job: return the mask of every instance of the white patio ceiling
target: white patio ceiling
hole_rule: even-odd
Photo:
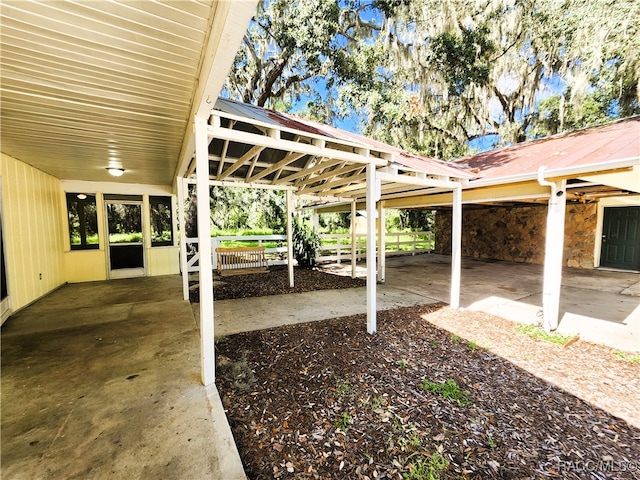
[[[3,152],[61,179],[99,181],[112,181],[105,168],[112,166],[124,168],[126,172],[119,182],[162,185],[172,185],[183,155],[192,155],[188,151],[194,115],[202,112],[208,98],[216,99],[255,7],[255,1],[221,2],[209,0],[153,1],[45,1],[1,0],[1,147]]]

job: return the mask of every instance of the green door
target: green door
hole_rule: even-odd
[[[640,207],[613,207],[604,209],[601,262],[601,266],[636,271],[640,270]]]

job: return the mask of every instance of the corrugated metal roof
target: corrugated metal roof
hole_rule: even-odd
[[[551,170],[555,170],[573,167],[594,165],[594,172],[599,164],[630,158],[640,158],[640,115],[595,127],[556,135],[542,139],[530,141],[460,159],[458,162],[468,165],[481,179],[494,179],[519,175],[536,173],[541,166]]]

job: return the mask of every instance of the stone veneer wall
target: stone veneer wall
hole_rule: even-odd
[[[519,207],[463,207],[462,253],[463,257],[482,258],[540,264],[544,263],[545,238],[547,209],[545,204]],[[565,226],[564,265],[571,267],[594,268],[595,235],[597,220],[597,204],[567,204]],[[436,234],[435,253],[451,254],[451,210],[438,210],[435,220]]]

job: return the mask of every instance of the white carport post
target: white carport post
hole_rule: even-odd
[[[293,227],[292,222],[293,218],[294,202],[292,190],[286,190],[286,203],[287,225],[287,260],[289,280],[290,287],[294,288],[294,276],[293,253],[293,244],[292,233]]]
[[[213,277],[212,270],[212,255],[210,231],[209,161],[208,152],[207,118],[195,116],[196,166],[197,210],[199,266],[200,319],[201,353],[201,378],[204,386],[215,383],[214,318]]]
[[[544,170],[540,169],[538,180],[540,185],[552,187],[548,205],[546,232],[543,289],[543,327],[548,332],[557,329],[559,320],[564,238],[565,231],[566,189],[566,180],[552,182],[544,180]]]
[[[373,335],[376,331],[376,237],[376,223],[375,218],[377,194],[378,187],[375,172],[375,164],[369,163],[366,168],[366,201],[367,223],[366,257],[367,271],[366,289],[367,291],[367,332]]]
[[[379,240],[378,249],[378,256],[379,260],[378,269],[378,275],[377,280],[381,283],[385,283],[386,269],[386,231],[385,210],[382,201],[378,201],[378,212],[377,219]]]
[[[461,249],[462,215],[462,186],[453,188],[452,224],[452,243],[451,266],[451,276],[450,307],[458,310],[460,304],[461,262]]]
[[[356,200],[354,199],[351,204],[351,277],[355,279],[356,278],[357,258],[357,231],[356,218],[357,214],[356,207]]]
[[[184,209],[185,203],[185,179],[182,177],[177,177],[177,184],[178,210],[178,218],[180,229],[180,260],[183,288],[183,300],[189,300],[188,283],[188,278],[189,274],[187,264],[186,239],[186,234],[185,225],[186,217]]]

